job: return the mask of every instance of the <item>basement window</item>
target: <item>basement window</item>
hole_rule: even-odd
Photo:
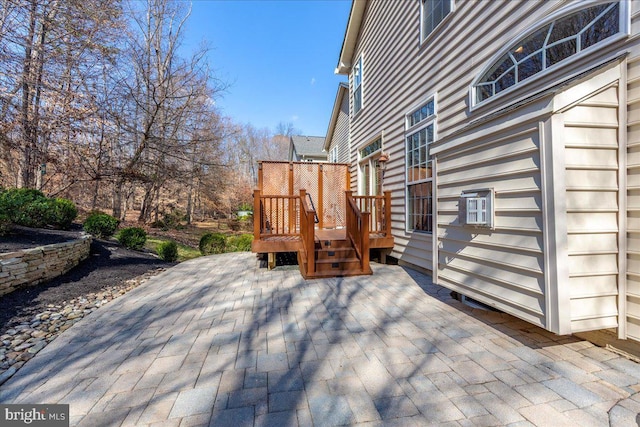
[[[471,226],[493,228],[493,219],[494,215],[493,208],[493,199],[494,193],[492,189],[484,189],[480,190],[466,191],[462,193],[459,203],[459,220],[461,224]]]

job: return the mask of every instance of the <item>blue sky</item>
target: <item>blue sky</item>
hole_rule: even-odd
[[[305,135],[325,136],[339,81],[346,81],[346,76],[338,76],[333,72],[337,64],[351,4],[351,0],[194,0],[192,14],[188,22],[184,47],[187,51],[205,41],[210,48],[209,62],[217,77],[230,84],[229,90],[216,102],[223,115],[230,117],[237,123],[250,123],[256,127],[274,129],[279,122],[290,122]]]

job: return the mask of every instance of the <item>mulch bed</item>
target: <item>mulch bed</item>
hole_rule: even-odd
[[[21,289],[0,297],[0,334],[12,325],[25,321],[30,321],[34,315],[44,311],[48,305],[60,305],[67,301],[93,292],[97,292],[105,287],[117,285],[153,270],[174,265],[157,258],[154,254],[126,249],[114,241],[94,239],[92,243],[89,257],[67,273],[49,281],[29,288]],[[18,227],[9,235],[0,237],[0,253],[7,252],[77,239],[82,234],[79,225],[70,231],[47,230]]]

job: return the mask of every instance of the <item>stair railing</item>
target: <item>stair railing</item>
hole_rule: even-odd
[[[306,263],[305,268],[308,276],[315,273],[315,226],[316,214],[315,209],[310,208],[308,203],[307,203],[306,190],[300,188],[300,201],[301,205],[300,214],[300,233],[302,242],[303,250],[306,256]]]
[[[390,217],[391,213],[390,208],[391,204],[390,199],[391,192],[385,191],[383,195],[373,196],[361,196],[357,195],[353,196],[357,206],[363,212],[369,212],[370,214],[369,228],[370,234],[381,234],[387,237],[391,236],[391,224]]]
[[[306,193],[306,195],[309,201],[311,208],[314,212],[314,223],[317,224],[319,223],[319,219],[317,213],[314,202],[313,201],[312,195],[310,193]]]
[[[361,268],[363,272],[370,272],[369,257],[370,241],[369,232],[370,212],[361,212],[352,194],[352,191],[346,191],[346,214],[347,236],[351,241],[361,264]]]

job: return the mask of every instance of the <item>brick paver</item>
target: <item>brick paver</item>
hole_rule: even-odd
[[[69,403],[72,425],[93,426],[159,425],[174,426],[231,426],[446,425],[457,426],[494,425],[528,426],[597,425],[628,426],[640,419],[640,365],[574,337],[560,337],[504,314],[469,308],[450,298],[448,290],[431,284],[429,276],[397,266],[373,265],[374,276],[304,281],[296,269],[267,270],[260,268],[254,254],[241,253],[204,257],[178,265],[83,319],[50,344],[0,388],[1,403]]]

